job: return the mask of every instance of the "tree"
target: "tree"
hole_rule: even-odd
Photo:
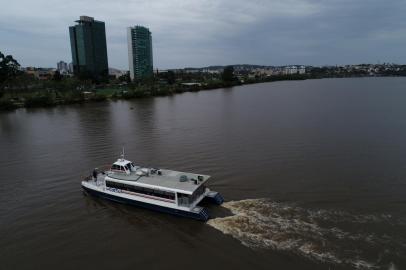
[[[56,81],[61,81],[62,77],[59,71],[57,70],[56,70],[53,76],[53,80]]]
[[[94,78],[93,74],[89,71],[85,69],[81,70],[79,70],[76,74],[77,78],[81,81],[93,80]]]
[[[233,66],[226,66],[223,71],[222,76],[222,80],[226,82],[230,82],[234,81],[235,77],[234,79],[234,70]]]
[[[171,85],[175,83],[176,81],[176,77],[174,71],[170,70],[167,73],[167,83]]]
[[[124,82],[130,83],[131,81],[131,80],[129,72],[124,73],[126,74],[121,75],[118,79],[119,81]]]
[[[6,56],[0,52],[0,84],[3,83],[7,80],[14,77],[19,73],[19,69],[20,65],[10,54]]]

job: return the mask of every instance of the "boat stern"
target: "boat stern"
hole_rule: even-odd
[[[223,204],[224,200],[223,196],[218,192],[214,191],[210,191],[206,193],[204,200],[206,202],[212,203],[218,205],[219,205]]]

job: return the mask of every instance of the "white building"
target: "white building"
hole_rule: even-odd
[[[113,69],[115,68],[109,68],[109,74],[110,76],[114,76],[117,79],[122,76],[127,74],[127,71],[123,70]]]
[[[286,66],[283,70],[283,74],[286,75],[305,74],[306,72],[306,67],[304,66]]]
[[[296,66],[286,66],[284,69],[284,75],[290,75],[297,74],[298,72],[298,70]]]
[[[61,74],[65,74],[69,72],[68,65],[67,63],[63,61],[59,61],[57,64],[57,69]]]

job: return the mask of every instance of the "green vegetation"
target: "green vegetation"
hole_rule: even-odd
[[[11,100],[1,99],[0,100],[0,111],[3,110],[13,110],[19,107]]]
[[[39,107],[47,107],[56,105],[55,100],[52,95],[33,95],[35,96],[27,97],[24,102],[24,106],[28,108]]]
[[[246,71],[239,71],[237,76],[232,65],[225,67],[222,73],[210,73],[197,70],[192,72],[185,70],[171,71],[155,74],[152,78],[131,82],[128,73],[116,79],[112,77],[109,82],[96,82],[86,76],[71,77],[62,75],[57,71],[49,80],[41,80],[29,74],[20,71],[18,62],[11,55],[6,56],[0,52],[0,110],[13,110],[20,107],[31,108],[90,102],[100,102],[108,100],[145,98],[159,96],[167,96],[179,93],[190,92],[230,87],[247,84],[288,80],[302,80],[319,78],[334,77],[367,76],[365,72],[358,71],[349,72],[335,68],[312,68],[308,74],[282,75],[253,75]],[[398,72],[401,76],[406,69],[402,67]]]
[[[108,84],[96,84],[88,79],[62,76],[59,72],[55,72],[51,80],[39,80],[25,73],[11,72],[14,76],[10,76],[1,84],[0,101],[0,110],[11,110],[21,107],[31,108],[42,107],[49,107],[59,105],[122,99],[130,99],[145,98],[159,96],[167,96],[180,93],[231,87],[243,84],[234,74],[233,66],[224,69],[223,73],[219,74],[176,72],[170,71],[156,75],[152,78],[141,81],[130,82],[127,74],[117,79],[111,79]],[[305,79],[300,77],[275,76],[270,78],[257,78],[245,79],[244,84],[254,83],[278,80],[295,79]]]
[[[225,82],[231,82],[236,80],[235,76],[234,75],[234,70],[233,66],[226,66],[223,71],[222,76],[222,80]]]
[[[9,80],[15,78],[19,73],[19,68],[20,66],[18,62],[10,55],[5,56],[0,50],[0,85],[4,84],[5,83]]]

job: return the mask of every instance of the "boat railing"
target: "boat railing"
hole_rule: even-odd
[[[83,181],[88,181],[93,180],[93,179],[92,175],[90,175],[82,177]]]
[[[111,169],[111,164],[106,164],[95,168],[95,170],[96,168],[98,173],[105,173]],[[83,180],[84,181],[91,181],[95,180],[93,178],[92,172],[88,173],[90,174],[82,174],[81,180],[82,178]]]

